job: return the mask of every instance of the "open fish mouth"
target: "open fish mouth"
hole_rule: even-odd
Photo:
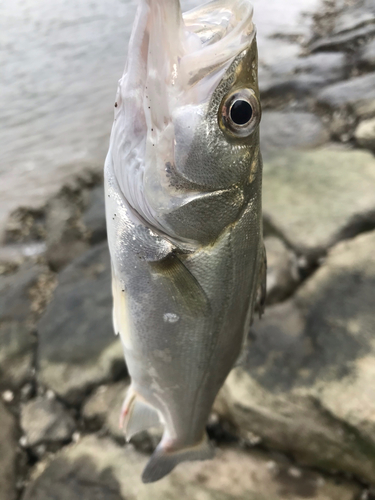
[[[135,22],[129,45],[128,58],[123,77],[120,81],[116,100],[115,119],[111,142],[117,146],[111,152],[116,177],[125,198],[132,209],[153,228],[167,234],[167,230],[160,222],[160,214],[168,213],[200,196],[202,190],[191,184],[172,190],[168,168],[175,166],[176,122],[186,115],[186,110],[190,110],[190,116],[194,116],[193,122],[185,127],[183,140],[187,149],[199,122],[203,121],[213,92],[223,78],[234,59],[250,45],[255,35],[255,30],[252,20],[252,7],[248,0],[214,0],[182,15],[179,0],[140,0]]]

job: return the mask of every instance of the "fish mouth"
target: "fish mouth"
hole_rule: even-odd
[[[160,224],[160,214],[170,212],[202,194],[190,187],[185,191],[174,192],[165,174],[166,165],[173,165],[175,140],[173,118],[175,111],[183,106],[198,106],[203,114],[202,105],[208,105],[213,92],[236,57],[250,45],[255,35],[255,28],[252,21],[252,7],[248,0],[215,0],[182,14],[179,0],[140,0],[129,45],[127,62],[124,74],[120,81],[116,101],[115,118],[110,147],[116,177],[126,200],[134,211],[153,228],[164,231],[164,227]]]

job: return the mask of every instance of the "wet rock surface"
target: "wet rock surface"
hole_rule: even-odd
[[[311,113],[294,111],[264,111],[262,115],[261,128],[261,149],[263,157],[266,158],[273,153],[278,154],[282,151],[288,149],[307,149],[319,146],[329,141],[329,134],[320,118]]]
[[[375,373],[374,369],[375,347],[374,341],[375,319],[373,304],[375,281],[375,260],[374,255],[375,231],[337,245],[317,272],[307,280],[290,301],[269,308],[264,320],[253,325],[246,357],[242,367],[238,368],[230,375],[224,390],[228,413],[241,432],[251,431],[263,438],[268,445],[292,453],[299,462],[331,470],[344,470],[370,482],[375,482]]]
[[[328,16],[323,12],[320,17],[322,18],[327,17],[322,24],[320,32],[310,42],[309,47],[310,51],[345,50],[351,50],[362,43],[375,35],[375,8],[372,0],[359,0],[354,2],[342,0],[330,3],[331,8],[328,8]]]
[[[299,99],[313,96],[319,93],[322,87],[345,79],[348,74],[348,66],[345,54],[339,53],[320,53],[303,57],[288,59],[283,59],[275,64],[266,68],[260,70],[260,88],[263,105],[268,106],[273,103],[277,104],[292,99]]]
[[[18,269],[15,274],[0,276],[0,387],[17,389],[33,377],[33,373],[36,342],[36,332],[35,325],[41,303],[44,295],[49,293],[49,286],[54,286],[49,282],[50,272],[46,266],[27,263]]]
[[[322,254],[339,240],[353,235],[367,227],[375,227],[375,200],[373,187],[375,180],[375,159],[372,154],[362,151],[339,149],[334,147],[305,151],[285,151],[264,162],[264,183],[263,206],[266,227],[271,226],[278,234],[282,234],[286,241],[298,252],[312,258]]]
[[[0,500],[14,500],[17,498],[16,483],[17,447],[17,430],[16,421],[0,400]]]
[[[225,500],[243,499],[256,500],[279,500],[286,498],[293,500],[308,498],[319,500],[355,500],[360,490],[349,483],[336,484],[332,481],[325,481],[319,474],[301,471],[288,462],[276,459],[272,460],[262,452],[249,453],[239,450],[218,449],[217,458],[214,462],[192,463],[178,468],[163,480],[153,484],[145,485],[140,482],[140,475],[148,457],[135,451],[131,446],[119,447],[109,440],[89,437],[82,440],[78,445],[67,448],[48,464],[25,491],[23,500],[46,500],[52,497],[58,500],[68,499],[123,500],[145,500],[150,498],[173,500],[177,498]]]
[[[112,307],[110,262],[107,244],[105,242],[93,248],[66,267],[59,275],[57,287],[52,300],[37,326],[39,337],[38,361],[40,382],[54,391],[61,397],[72,404],[78,404],[84,395],[94,386],[117,377],[124,372],[125,368],[120,340],[113,333],[111,314]]]
[[[317,96],[317,107],[323,112],[329,111],[332,114],[330,127],[333,137],[347,139],[351,138],[356,122],[360,120],[371,118],[375,116],[375,73],[370,73],[342,82],[331,85],[323,89]]]
[[[39,445],[44,445],[55,448],[71,439],[76,427],[74,419],[64,406],[53,397],[49,396],[44,398],[40,397],[25,404],[21,408],[21,427],[24,433],[25,438],[23,441],[25,447],[33,448]]]

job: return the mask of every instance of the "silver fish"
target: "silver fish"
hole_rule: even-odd
[[[251,4],[246,0],[216,0],[182,15],[179,0],[139,0],[125,71],[119,83],[115,107],[115,116],[105,168],[106,208],[109,247],[112,261],[113,317],[115,332],[120,335],[131,380],[122,415],[127,438],[156,425],[164,424],[164,436],[147,464],[142,476],[144,482],[156,481],[166,475],[181,461],[213,458],[213,451],[206,434],[205,427],[214,399],[238,357],[251,322],[256,300],[261,310],[265,294],[265,255],[262,237],[261,201],[262,165],[259,147],[259,124],[261,115],[257,74],[257,51]]]

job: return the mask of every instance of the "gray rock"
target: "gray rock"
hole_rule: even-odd
[[[121,410],[129,383],[128,381],[122,381],[111,385],[104,385],[97,388],[89,397],[86,401],[82,409],[82,415],[86,422],[89,428],[96,429],[104,427],[118,442],[125,443],[124,431],[119,426]]]
[[[365,70],[374,70],[375,68],[375,39],[369,43],[364,46],[361,50],[358,59],[358,65],[360,69]]]
[[[73,418],[63,405],[54,398],[40,398],[30,401],[21,407],[21,427],[26,438],[26,446],[32,448],[41,444],[49,445],[59,445],[70,440],[76,427]]]
[[[42,255],[45,251],[46,247],[44,242],[35,242],[27,244],[16,244],[10,245],[0,246],[0,275],[5,274],[9,274],[17,270],[18,267],[23,263],[30,257],[36,257]]]
[[[47,250],[46,255],[49,262],[54,270],[60,270],[67,264],[87,250],[88,246],[87,235],[85,233],[85,229],[80,220],[81,207],[80,192],[66,189],[61,191],[58,195],[50,200],[47,206],[46,213],[46,238]]]
[[[260,70],[259,75],[260,88],[262,100],[266,106],[270,99],[278,101],[288,99],[292,97],[297,99],[317,94],[323,86],[346,79],[348,75],[348,67],[345,54],[339,53],[321,53],[304,57],[285,59],[267,68]]]
[[[375,231],[339,244],[331,252],[322,266],[299,290],[292,300],[268,309],[263,320],[253,325],[250,344],[242,365],[231,373],[220,397],[224,400],[218,407],[222,409],[227,405],[224,413],[244,435],[249,431],[261,437],[268,446],[288,452],[300,462],[331,471],[345,471],[373,484],[375,480],[375,317],[373,298],[375,286]]]
[[[371,150],[375,150],[375,117],[374,119],[366,120],[360,123],[357,128],[354,135],[356,140],[359,145],[363,147]]]
[[[322,90],[317,97],[317,104],[319,109],[326,113],[328,112],[332,115],[331,120],[331,131],[332,135],[345,141],[351,137],[355,127],[357,120],[361,120],[375,116],[375,73],[371,73],[366,75],[350,79],[350,80],[330,85]]]
[[[276,234],[281,234],[293,249],[313,259],[322,254],[331,246],[341,239],[355,235],[361,230],[368,227],[375,227],[375,199],[374,195],[375,175],[375,159],[369,152],[362,151],[328,148],[311,151],[283,151],[266,160],[264,164],[264,191],[263,198],[265,223],[274,228]]]
[[[318,473],[305,472],[295,468],[287,461],[268,456],[261,452],[246,453],[240,450],[218,450],[217,457],[214,461],[190,463],[186,463],[176,468],[171,474],[161,481],[146,485],[142,484],[140,477],[147,457],[137,452],[130,446],[122,448],[107,439],[101,439],[91,436],[82,440],[78,445],[65,448],[55,459],[41,467],[38,473],[23,495],[23,500],[111,500],[173,500],[185,498],[192,500],[239,500],[245,498],[249,500],[301,500],[307,498],[314,500],[354,500],[360,493],[358,487],[347,481],[337,484],[329,479],[325,479]]]
[[[265,243],[267,254],[267,303],[270,304],[283,300],[291,294],[300,280],[299,276],[297,259],[293,252],[289,250],[279,238],[275,237],[265,237]]]
[[[88,205],[82,217],[82,220],[89,233],[90,243],[95,244],[103,241],[106,237],[105,203],[104,200],[104,187],[101,185],[90,191]]]
[[[39,369],[39,380],[71,404],[78,404],[90,389],[107,381],[111,381],[125,371],[125,367],[120,340],[113,334],[110,261],[107,244],[103,243],[91,249],[68,266],[60,273],[58,284],[54,297],[38,325],[39,341],[38,359]]]
[[[35,327],[38,311],[43,305],[43,301],[38,294],[40,285],[44,283],[44,278],[49,279],[50,273],[46,267],[27,263],[20,267],[17,273],[0,277],[0,388],[19,389],[22,385],[33,377],[33,364],[36,346]]]
[[[280,150],[292,148],[301,149],[313,148],[328,142],[329,135],[322,122],[317,116],[311,113],[303,112],[292,112],[264,111],[262,115],[261,126],[261,150],[263,156]]]
[[[372,0],[357,0],[354,2],[341,2],[336,2],[337,12],[331,16],[330,21],[334,24],[330,28],[328,35],[314,40],[309,43],[309,48],[311,52],[322,50],[338,50],[353,49],[360,41],[368,38],[374,35],[375,31],[375,9]]]
[[[17,453],[17,432],[15,419],[5,408],[0,400],[0,500],[16,500],[16,475]]]

